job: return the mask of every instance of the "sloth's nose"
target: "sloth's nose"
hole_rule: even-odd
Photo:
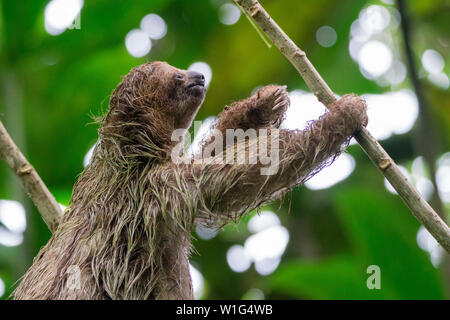
[[[204,75],[198,72],[193,71],[189,71],[188,74],[188,75],[190,82],[192,82],[198,85],[205,85],[205,79]]]

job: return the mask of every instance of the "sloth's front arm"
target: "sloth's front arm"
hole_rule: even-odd
[[[185,164],[177,169],[183,181],[189,181],[190,189],[196,199],[197,207],[197,219],[213,223],[223,223],[238,218],[243,214],[272,199],[284,193],[293,187],[302,183],[330,163],[338,156],[353,134],[367,124],[366,106],[364,100],[354,95],[347,95],[330,106],[330,110],[323,115],[317,120],[309,124],[305,130],[281,130],[273,129],[269,131],[269,136],[260,136],[247,142],[243,141],[239,142],[234,146],[229,147],[221,154],[215,155],[214,160]],[[248,156],[252,153],[252,146],[258,145],[264,149],[266,143],[268,150],[262,150],[266,156],[275,155],[263,163],[260,149],[256,162],[231,163],[224,160],[224,154],[230,150],[235,160],[244,153]],[[272,168],[263,174],[261,169]]]

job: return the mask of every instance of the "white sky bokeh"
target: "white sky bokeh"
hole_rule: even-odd
[[[243,272],[249,269],[253,262],[256,270],[260,275],[267,275],[275,271],[281,261],[281,257],[286,249],[289,239],[289,233],[287,229],[280,225],[280,221],[276,214],[270,211],[263,211],[260,215],[256,215],[249,220],[248,228],[253,234],[246,239],[244,246],[238,245],[234,245],[227,251],[227,261],[231,269],[236,272]]]
[[[140,29],[145,33],[146,33],[149,38],[156,40],[163,38],[166,35],[167,31],[167,26],[164,20],[159,15],[155,14],[149,14],[145,16],[141,19],[140,25]]]
[[[440,53],[432,49],[428,49],[424,51],[424,52],[421,59],[422,63],[423,66],[426,71],[432,74],[436,74],[441,72],[444,68],[445,64],[444,60]]]
[[[190,272],[192,280],[193,289],[194,293],[194,298],[198,300],[203,296],[204,290],[204,279],[202,274],[201,274],[199,270],[198,270],[190,264],[189,266],[190,268]]]
[[[83,159],[83,164],[85,168],[90,162],[93,154],[94,149],[96,145],[95,143],[88,151],[86,154]]]
[[[444,73],[445,61],[441,54],[435,50],[431,49],[428,49],[424,51],[421,59],[422,65],[424,69],[428,74],[427,79],[432,83],[438,87],[442,89],[447,90],[450,85],[450,81],[448,75]]]
[[[313,190],[317,190],[329,188],[334,185],[341,181],[345,180],[353,171],[355,167],[355,161],[353,157],[347,153],[343,153],[329,166],[324,168],[318,173],[309,180],[305,182],[305,186],[309,189]]]
[[[26,227],[26,217],[25,210],[23,206],[20,202],[9,200],[0,200],[0,222],[10,231],[16,233],[21,233],[25,231]]]
[[[20,245],[23,241],[23,235],[22,233],[18,233],[12,232],[5,228],[0,226],[0,245],[3,245],[9,247],[16,246]]]
[[[350,40],[348,49],[351,57],[358,63],[361,74],[368,79],[375,81],[380,87],[393,86],[397,86],[403,83],[407,75],[406,68],[402,60],[402,52],[395,44],[395,31],[399,26],[401,18],[398,10],[394,7],[387,8],[382,5],[370,5],[360,11],[359,17],[352,24],[350,30]],[[433,49],[428,49],[423,52],[421,59],[422,64],[425,75],[430,82],[441,89],[447,90],[450,86],[450,80],[448,74],[444,73],[445,61],[441,54]]]
[[[276,214],[274,212],[270,211],[262,211],[262,212],[254,216],[249,220],[248,225],[248,230],[253,233],[256,233],[264,230],[268,228],[276,225],[280,225],[280,220]]]
[[[23,241],[23,233],[26,229],[26,214],[25,210],[23,206],[20,202],[11,200],[0,200],[0,221],[4,226],[0,226],[0,245],[11,247],[20,245]]]
[[[349,54],[358,63],[361,74],[368,79],[374,81],[381,86],[396,86],[401,84],[406,78],[406,68],[401,60],[397,49],[393,44],[393,31],[399,27],[399,12],[393,7],[387,8],[382,5],[370,5],[360,11],[359,17],[352,23],[350,31]]]
[[[131,56],[138,58],[144,57],[149,53],[152,48],[153,44],[152,40],[158,40],[163,38],[167,33],[167,25],[163,18],[156,14],[152,13],[146,15],[141,19],[139,27],[128,32],[125,38],[125,45],[128,52]]]
[[[289,93],[289,96],[291,103],[286,113],[286,117],[282,124],[282,128],[294,130],[294,129],[298,129],[303,130],[307,125],[308,121],[314,120],[318,118],[326,111],[326,107],[321,103],[318,100],[312,93],[301,90],[294,90]]]
[[[420,156],[413,160],[411,167],[411,178],[419,192],[424,198],[425,200],[429,201],[434,193],[434,188],[433,184],[430,179],[423,157]]]
[[[0,277],[0,297],[2,297],[4,295],[5,291],[5,285],[2,279]]]
[[[280,257],[284,251],[288,243],[289,239],[289,233],[285,227],[279,225],[275,225],[248,237],[244,245],[245,250],[252,260],[256,261],[261,260],[268,258],[271,259]]]
[[[142,57],[146,55],[150,52],[152,45],[151,41],[147,34],[143,31],[139,29],[133,29],[126,35],[125,42],[126,47],[130,55],[137,58]]]
[[[222,24],[227,25],[232,25],[236,23],[239,19],[241,15],[241,10],[235,5],[231,3],[224,3],[219,9],[219,19]]]
[[[442,89],[446,90],[449,88],[450,82],[449,78],[444,72],[440,72],[440,73],[429,74],[427,78],[429,81],[438,87]]]
[[[407,74],[406,65],[405,67],[404,63],[399,60],[394,60],[392,63],[391,67],[385,72],[384,76],[388,83],[392,84],[393,85],[398,85],[402,83],[406,78]]]
[[[240,245],[233,245],[233,246],[229,248],[227,252],[226,257],[228,264],[233,271],[236,272],[243,272],[247,270],[251,265],[252,261],[250,257],[247,253],[244,247]]]
[[[450,151],[441,156],[438,160],[438,164],[436,174],[436,183],[439,190],[439,194],[441,198],[445,203],[450,204]]]
[[[281,257],[277,257],[275,258],[267,258],[255,261],[255,270],[260,274],[265,276],[270,274],[274,272],[279,265],[281,261]]]
[[[392,51],[387,45],[380,41],[375,40],[371,40],[362,45],[359,51],[358,56],[358,61],[361,68],[371,77],[376,78],[388,71],[391,66],[393,58]]]
[[[376,5],[371,5],[361,11],[358,19],[362,27],[366,33],[370,34],[374,34],[383,31],[389,25],[390,21],[390,14],[388,10],[384,6]]]
[[[405,89],[404,90],[389,92],[382,94],[369,94],[363,95],[368,105],[368,112],[369,122],[367,128],[377,140],[383,140],[388,138],[395,134],[403,134],[411,130],[418,116],[418,102],[414,93],[411,90]]]
[[[444,256],[444,250],[430,233],[426,230],[424,226],[420,226],[419,230],[418,230],[416,238],[418,246],[423,250],[429,253],[431,262],[432,262],[433,266],[438,267],[441,262]]]

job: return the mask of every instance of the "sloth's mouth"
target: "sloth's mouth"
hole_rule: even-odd
[[[188,81],[187,80],[186,88],[191,90],[198,91],[204,91],[205,89],[205,79],[204,75],[198,72],[194,71],[188,71],[186,72]]]
[[[204,81],[195,81],[197,82],[193,82],[187,85],[187,88],[189,89],[193,88],[191,89],[198,88],[204,88],[205,84]]]

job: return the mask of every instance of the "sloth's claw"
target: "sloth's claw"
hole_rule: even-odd
[[[281,101],[275,105],[272,109],[272,111],[276,111],[277,110],[281,107],[283,107],[287,105],[288,103],[288,101],[284,100]]]

